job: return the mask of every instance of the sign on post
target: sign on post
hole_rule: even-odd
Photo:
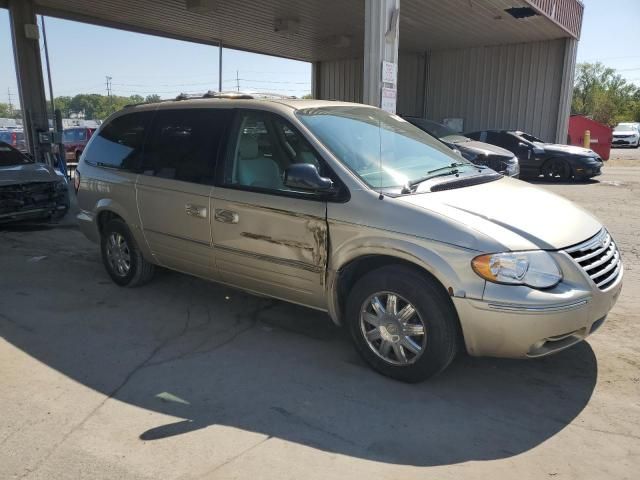
[[[380,108],[388,112],[393,113],[396,113],[397,87],[397,64],[393,62],[382,61],[382,83]]]

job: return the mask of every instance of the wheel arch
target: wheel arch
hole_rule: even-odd
[[[346,298],[351,286],[361,277],[374,270],[387,265],[403,265],[432,280],[441,287],[443,291],[448,297],[465,295],[462,285],[462,281],[447,261],[435,251],[407,242],[390,245],[387,238],[385,244],[374,248],[370,242],[366,248],[353,248],[351,252],[339,254],[333,259],[334,266],[329,269],[328,288],[328,310],[333,322],[341,326]]]
[[[136,217],[132,218],[132,214],[125,209],[121,204],[110,199],[102,199],[97,202],[95,210],[95,222],[99,237],[101,237],[104,228],[109,221],[114,219],[118,219],[122,220],[131,232],[138,247],[141,251],[145,259],[154,263],[154,258],[149,248],[137,218],[137,210],[135,213]]]

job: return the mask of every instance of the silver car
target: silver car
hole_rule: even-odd
[[[420,381],[445,369],[462,348],[472,355],[524,358],[544,356],[576,344],[601,326],[620,293],[624,269],[614,240],[597,219],[565,199],[462,159],[441,143],[399,117],[365,105],[313,100],[222,98],[187,99],[128,107],[109,118],[91,139],[82,156],[76,180],[81,228],[89,239],[99,242],[106,271],[119,286],[138,286],[150,280],[157,265],[326,312],[335,323],[348,327],[358,352],[377,372],[406,381]]]

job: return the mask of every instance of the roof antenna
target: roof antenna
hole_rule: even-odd
[[[384,196],[382,192],[382,134],[381,121],[378,115],[378,122],[379,144],[379,196],[379,200],[383,200]],[[375,113],[378,114],[378,112]]]

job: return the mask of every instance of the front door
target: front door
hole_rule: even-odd
[[[225,161],[220,173],[220,185],[215,188],[212,199],[214,248],[217,267],[224,281],[241,288],[317,308],[326,308],[324,297],[324,286],[327,258],[327,239],[326,202],[319,194],[291,190],[283,185],[283,171],[293,163],[311,163],[322,169],[320,159],[307,142],[287,121],[273,114],[257,111],[239,110],[235,121],[234,134],[230,141]]]
[[[202,277],[215,279],[217,274],[214,268],[211,231],[212,211],[210,199],[215,173],[215,163],[223,134],[232,115],[230,111],[200,108],[192,109],[159,111],[154,118],[150,134],[145,145],[143,165],[137,183],[137,196],[142,228],[150,249],[160,264],[169,268]]]

